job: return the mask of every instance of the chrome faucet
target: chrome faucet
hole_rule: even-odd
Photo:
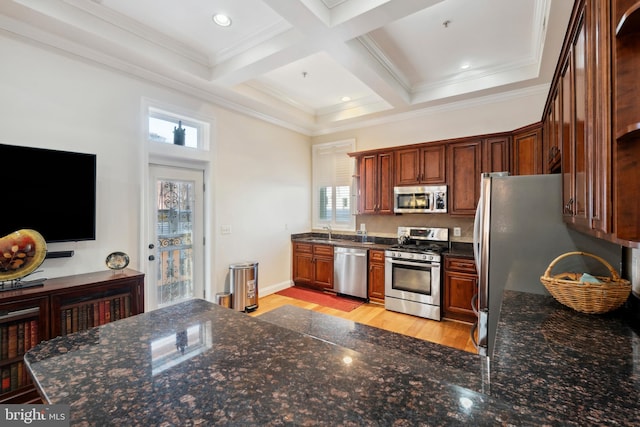
[[[332,230],[330,225],[326,225],[328,226],[323,226],[323,230],[324,229],[328,230],[328,240],[332,240],[332,235],[331,237]]]

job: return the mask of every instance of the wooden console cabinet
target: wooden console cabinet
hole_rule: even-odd
[[[104,271],[50,279],[45,281],[44,286],[4,291],[0,293],[0,403],[41,403],[40,398],[24,366],[23,355],[40,341],[82,330],[144,312],[144,274],[130,269],[118,272]]]

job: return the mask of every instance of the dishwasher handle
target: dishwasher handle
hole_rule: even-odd
[[[367,256],[367,250],[346,248],[336,247],[334,249],[334,255],[348,256],[365,257]]]

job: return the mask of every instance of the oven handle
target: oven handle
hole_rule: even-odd
[[[420,267],[439,267],[440,265],[439,263],[417,262],[400,261],[398,260],[393,259],[389,259],[392,264]]]

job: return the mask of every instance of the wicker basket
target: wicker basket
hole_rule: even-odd
[[[551,262],[541,279],[543,285],[557,301],[579,312],[591,314],[602,314],[619,308],[627,299],[631,290],[630,282],[620,277],[610,264],[598,256],[584,252],[569,252],[559,256]],[[595,276],[603,283],[580,283],[581,273],[563,273],[551,275],[551,270],[561,260],[572,255],[579,255],[591,257],[599,261],[608,268],[611,277]]]

